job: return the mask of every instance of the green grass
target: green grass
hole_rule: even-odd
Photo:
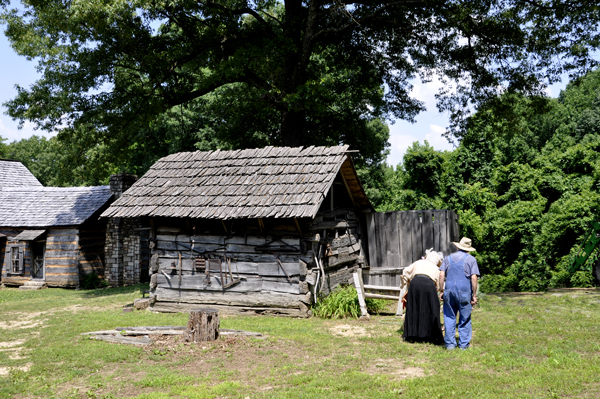
[[[443,398],[462,397],[485,398],[600,398],[600,291],[586,290],[557,291],[536,295],[517,294],[485,295],[473,313],[474,336],[472,349],[448,351],[436,346],[402,343],[400,325],[394,316],[373,316],[372,320],[222,316],[221,327],[266,333],[267,339],[229,339],[198,345],[169,340],[144,348],[95,341],[80,335],[84,332],[127,326],[156,325],[186,325],[187,315],[143,312],[123,313],[122,308],[140,296],[140,286],[92,291],[50,289],[39,291],[0,290],[0,344],[0,366],[13,368],[8,376],[0,376],[0,398],[330,398]],[[6,343],[15,343],[19,349],[6,348]]]

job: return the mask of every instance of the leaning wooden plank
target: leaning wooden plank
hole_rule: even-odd
[[[401,291],[400,287],[389,286],[369,285],[364,285],[365,290],[372,290],[391,291],[395,291],[399,292]]]
[[[367,310],[365,298],[364,294],[365,294],[364,288],[362,280],[362,272],[359,268],[358,272],[353,273],[353,277],[354,283],[357,293],[361,312],[361,316],[368,317],[369,315]]]
[[[399,297],[398,296],[386,295],[367,293],[369,292],[365,293],[365,298],[376,299],[394,300],[395,301],[399,299]]]
[[[399,296],[399,300],[397,309],[396,314],[396,316],[401,316],[404,310],[404,304],[403,299],[406,294],[407,288],[406,286],[403,286]]]
[[[101,340],[113,343],[117,343],[139,345],[145,345],[152,344],[154,341],[147,336],[137,337],[135,338],[131,337],[127,337],[119,335],[91,335],[90,338],[91,339]]]

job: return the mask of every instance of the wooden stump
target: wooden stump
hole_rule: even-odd
[[[190,310],[190,315],[185,333],[184,334],[184,338],[186,342],[192,342],[213,341],[219,338],[219,332],[220,322],[217,309],[205,308],[197,309]]]

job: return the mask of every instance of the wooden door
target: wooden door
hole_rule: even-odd
[[[31,279],[45,279],[45,242],[37,242],[33,241],[31,244]]]

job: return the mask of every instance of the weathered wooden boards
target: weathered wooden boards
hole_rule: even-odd
[[[78,255],[78,247],[79,233],[78,229],[50,229],[47,233],[47,238],[45,256],[46,282],[49,287],[75,287],[79,284]]]
[[[366,306],[366,299],[370,298],[373,299],[380,299],[394,301],[398,301],[398,304],[396,316],[401,316],[403,310],[401,298],[403,297],[404,290],[399,287],[389,286],[372,285],[364,284],[362,277],[362,271],[360,271],[353,273],[353,278],[361,309],[361,317],[369,317]]]
[[[459,240],[458,231],[457,216],[454,211],[446,210],[425,210],[421,211],[407,211],[376,213],[367,215],[367,228],[369,232],[369,265],[373,268],[405,267],[424,256],[426,249],[430,248],[448,255],[456,250],[450,242]]]
[[[186,330],[183,335],[186,342],[195,342],[213,341],[219,338],[219,331],[220,323],[219,312],[217,309],[209,308],[190,309],[190,314]]]
[[[118,327],[112,330],[105,330],[82,333],[83,336],[87,336],[91,339],[103,340],[108,342],[115,343],[138,345],[148,345],[154,342],[150,336],[157,337],[157,336],[184,335],[187,329],[187,326],[142,326],[138,327]],[[251,337],[260,339],[265,337],[262,333],[241,330],[223,329],[219,328],[216,334],[225,337],[238,336]]]
[[[277,226],[289,224],[290,232],[280,236],[269,234],[261,235],[255,230],[249,231],[239,227],[236,234],[224,234],[226,227],[214,224],[212,234],[205,233],[208,223],[202,228],[203,234],[187,235],[184,228],[158,225],[150,262],[150,286],[151,310],[165,312],[190,311],[202,304],[226,313],[246,314],[250,312],[305,317],[309,315],[309,307],[317,295],[326,295],[341,284],[351,283],[352,273],[365,261],[362,252],[359,217],[353,209],[337,209],[318,213],[314,220],[304,220],[298,224],[292,220],[268,221],[271,231]],[[280,226],[278,231],[286,231]]]

